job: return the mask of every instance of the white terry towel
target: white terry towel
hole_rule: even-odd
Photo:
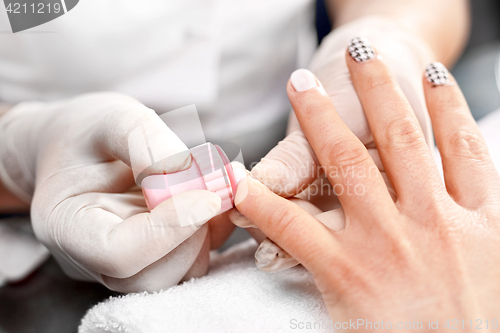
[[[79,328],[79,333],[116,332],[145,332],[150,333],[167,332],[296,332],[300,327],[304,329],[316,325],[316,329],[307,329],[308,332],[329,332],[332,325],[327,310],[310,274],[303,267],[297,267],[278,273],[265,273],[258,270],[254,263],[254,254],[258,244],[251,239],[234,246],[220,254],[212,252],[210,270],[207,276],[191,280],[167,290],[152,294],[144,293],[129,294],[121,297],[112,297],[90,309],[84,317]]]

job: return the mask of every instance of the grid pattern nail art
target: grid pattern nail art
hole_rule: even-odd
[[[363,62],[375,58],[375,53],[371,46],[366,38],[353,38],[350,43],[348,50],[353,59],[358,62]]]
[[[445,85],[450,83],[449,73],[445,66],[439,62],[435,62],[430,64],[426,67],[426,71],[425,75],[428,81],[434,85]]]

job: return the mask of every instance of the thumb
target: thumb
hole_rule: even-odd
[[[267,154],[251,171],[252,176],[268,187],[274,193],[284,197],[292,197],[301,192],[316,179],[318,172],[318,168],[319,164],[310,145],[302,131],[299,128],[289,135]]]
[[[149,175],[175,172],[189,167],[191,160],[191,156],[187,147],[179,138],[152,109],[148,108],[130,97],[116,94],[109,102],[110,94],[106,94],[108,101],[102,105],[104,116],[100,119],[93,135],[95,146],[106,154],[122,161],[132,168],[136,183],[140,184],[143,178]]]
[[[132,276],[172,251],[189,238],[204,224],[219,213],[221,206],[221,199],[217,195],[205,190],[193,190],[178,194],[160,204],[149,213],[141,213],[130,216],[123,216],[125,204],[119,201],[128,197],[106,194],[86,194],[74,197],[66,200],[55,208],[52,214],[57,221],[63,221],[72,223],[62,223],[57,233],[52,232],[51,239],[45,243],[52,251],[61,252],[61,256],[68,256],[72,258],[71,262],[78,262],[82,268],[115,278],[126,278]]]

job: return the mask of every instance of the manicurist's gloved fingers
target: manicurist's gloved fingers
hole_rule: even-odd
[[[346,62],[350,72],[353,85],[361,102],[385,170],[396,192],[400,204],[405,205],[420,206],[414,199],[419,197],[424,200],[440,191],[440,178],[429,148],[411,106],[385,62],[377,56],[367,40],[363,38],[354,38],[346,51]],[[402,170],[407,170],[403,174]]]
[[[257,268],[262,271],[267,272],[277,272],[282,271],[295,266],[299,264],[299,262],[271,240],[267,237],[259,246],[255,254],[255,261]]]
[[[108,276],[102,275],[103,282],[108,288],[125,293],[147,291],[152,292],[169,288],[183,279],[187,280],[193,277],[200,277],[206,274],[209,260],[210,242],[208,235],[208,225],[203,225],[200,229],[170,252],[158,260],[132,276],[127,278],[113,278]]]
[[[441,63],[433,63],[427,66],[423,81],[427,105],[435,131],[436,144],[440,152],[443,164],[443,170],[447,191],[454,200],[461,205],[468,208],[475,208],[483,203],[485,199],[492,195],[492,191],[498,191],[498,174],[490,156],[484,139],[470,112],[468,105],[459,87],[453,77]]]
[[[103,275],[116,278],[126,278],[136,274],[143,269],[166,255],[190,237],[206,222],[212,218],[221,210],[221,198],[212,192],[201,190],[194,190],[178,194],[160,204],[150,212],[138,212],[130,211],[126,213],[122,211],[124,207],[122,194],[111,194],[89,193],[79,195],[65,200],[55,208],[51,214],[52,220],[60,224],[52,227],[59,229],[58,245],[75,260],[81,264]],[[66,223],[68,211],[72,216],[72,223]]]
[[[251,177],[247,177],[239,182],[235,202],[237,209],[250,219],[274,242],[313,272],[329,266],[334,255],[341,251],[330,251],[338,246],[336,237],[322,224],[298,205],[273,193],[265,186]]]
[[[229,219],[230,219],[232,223],[241,228],[246,228],[244,229],[251,228],[257,228],[257,226],[248,218],[236,209],[231,209],[228,213]]]
[[[393,204],[384,181],[377,167],[363,144],[350,130],[341,119],[337,113],[330,99],[315,76],[309,71],[301,69],[293,73],[287,86],[287,92],[295,113],[299,121],[300,125],[333,187],[346,213],[351,216],[358,217],[360,221],[368,221],[373,214],[385,214],[386,206],[379,203],[386,201]],[[359,210],[360,204],[368,209]]]
[[[94,147],[102,152],[122,161],[132,168],[136,180],[139,186],[143,178],[148,175],[175,172],[189,167],[191,160],[191,156],[187,147],[153,110],[148,108],[132,98],[119,95],[121,98],[110,99],[109,94],[103,95],[102,108],[108,111],[104,113],[93,133]],[[75,99],[72,103],[78,103],[79,99]],[[99,100],[93,100],[92,103],[99,103]],[[98,95],[93,99],[99,99]]]
[[[285,197],[293,197],[302,191],[315,180],[319,172],[318,163],[313,151],[303,133],[299,128],[290,134],[267,154],[251,171],[252,176],[260,181],[278,195]]]

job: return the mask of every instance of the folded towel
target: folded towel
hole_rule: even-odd
[[[90,309],[85,315],[79,328],[79,333],[116,332],[136,332],[140,333],[175,332],[281,332],[297,331],[298,328],[315,327],[315,329],[307,329],[308,332],[323,332],[334,331],[324,328],[332,325],[326,308],[310,274],[303,267],[297,267],[278,273],[265,273],[258,270],[254,263],[254,254],[258,244],[251,239],[234,246],[222,253],[212,252],[210,270],[207,276],[191,280],[167,290],[152,294],[144,293],[129,294],[121,297],[112,297]]]

